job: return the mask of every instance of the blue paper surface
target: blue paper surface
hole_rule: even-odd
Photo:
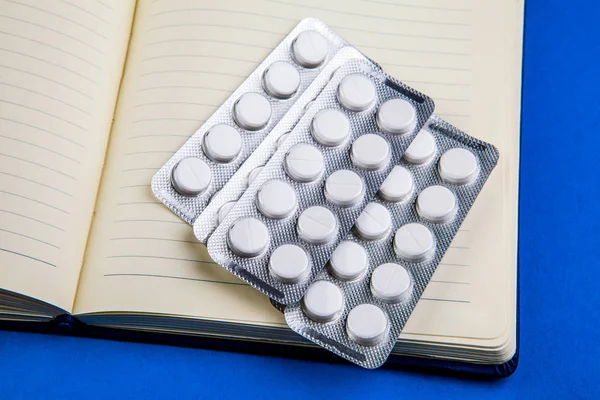
[[[348,365],[303,361],[225,352],[12,332],[0,332],[0,398],[182,398],[253,397],[286,398],[333,397],[390,399],[407,398],[424,399],[497,397],[502,399],[521,398],[600,398],[600,260],[600,95],[600,4],[592,1],[543,1],[529,0],[526,5],[525,57],[522,124],[520,214],[521,341],[519,369],[510,378],[496,381],[476,380],[385,369],[370,371]]]

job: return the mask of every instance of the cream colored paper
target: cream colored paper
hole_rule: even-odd
[[[204,247],[194,241],[191,230],[152,197],[149,185],[151,176],[225,99],[302,17],[318,17],[397,77],[436,99],[436,113],[477,137],[494,144],[500,149],[501,159],[435,275],[401,337],[400,345],[418,343],[514,348],[515,293],[520,77],[523,5],[521,1],[369,1],[223,1],[138,1],[132,40],[111,138],[97,207],[75,308],[77,314],[142,312],[281,327],[283,319],[265,299],[209,260]]]
[[[0,288],[37,299],[71,312],[94,206],[131,26],[134,2],[113,0],[77,2],[73,1],[1,0],[0,5]],[[18,314],[24,311],[17,307],[7,312]],[[45,309],[42,313],[59,313],[65,311]],[[47,308],[38,304],[33,309]]]

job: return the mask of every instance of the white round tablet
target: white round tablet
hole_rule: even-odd
[[[291,244],[284,244],[275,249],[271,255],[269,262],[269,270],[271,275],[276,279],[284,283],[292,284],[300,282],[307,274],[309,270],[309,260],[307,254],[301,247]]]
[[[326,59],[328,51],[328,42],[322,35],[315,31],[304,31],[298,35],[292,44],[292,54],[294,59],[301,65],[307,68],[314,68],[322,64],[325,59]]]
[[[453,184],[466,184],[472,182],[478,175],[480,168],[476,156],[470,151],[463,148],[454,148],[445,152],[440,159],[439,164],[439,171],[442,178],[446,181]]]
[[[350,134],[350,123],[347,116],[342,112],[336,109],[323,109],[316,114],[312,122],[312,135],[317,142],[325,146],[338,146],[346,141]]]
[[[332,321],[338,317],[342,310],[344,301],[343,294],[339,287],[328,281],[320,280],[313,283],[306,291],[302,300],[302,307],[306,315],[314,321],[323,323]]]
[[[360,214],[355,223],[356,233],[362,238],[366,240],[378,240],[386,236],[391,227],[391,217],[387,208],[378,203],[372,202],[367,205],[361,214]]]
[[[425,129],[422,129],[415,137],[403,155],[405,160],[413,164],[423,164],[429,162],[434,156],[436,152],[436,147],[435,140],[432,134]]]
[[[327,208],[320,206],[313,206],[303,211],[298,219],[297,228],[300,238],[311,244],[318,245],[325,244],[334,238],[338,230],[338,223],[333,213]]]
[[[250,186],[252,183],[260,173],[263,170],[264,166],[259,166],[250,171],[247,178],[247,183],[246,181],[247,186]]]
[[[349,336],[352,340],[361,345],[368,346],[373,346],[382,342],[387,334],[389,329],[389,324],[386,314],[378,307],[372,304],[360,304],[352,309],[347,316],[346,325],[346,329]]]
[[[402,226],[396,231],[393,244],[394,250],[399,257],[409,262],[419,262],[424,261],[431,257],[435,250],[435,243],[433,235],[427,227],[418,223],[410,223]]]
[[[364,184],[362,178],[354,172],[349,170],[339,170],[334,172],[326,179],[324,191],[325,197],[334,204],[343,207],[348,207],[357,203],[362,197],[364,193]]]
[[[399,202],[405,200],[412,192],[414,187],[414,183],[412,175],[409,170],[401,166],[395,166],[383,183],[379,191],[380,197],[391,202]]]
[[[219,209],[217,215],[217,224],[221,224],[226,217],[234,206],[235,206],[236,202],[237,201],[231,201],[222,205]]]
[[[297,69],[292,64],[282,61],[277,61],[270,65],[265,71],[263,75],[263,87],[268,94],[274,97],[284,99],[291,97],[295,94],[300,84],[300,75]]]
[[[235,122],[241,127],[248,130],[258,130],[264,127],[268,122],[271,116],[271,106],[268,100],[262,95],[258,93],[245,93],[237,100],[234,106],[233,115]]]
[[[323,156],[320,150],[310,144],[300,143],[293,146],[288,152],[285,158],[285,169],[288,175],[293,179],[300,182],[310,182],[315,180],[321,176],[324,170],[325,165]]]
[[[367,170],[376,170],[386,166],[389,161],[390,155],[390,149],[386,140],[375,134],[366,134],[360,136],[353,142],[351,152],[351,159],[356,166]]]
[[[368,261],[366,252],[360,244],[350,241],[342,241],[336,248],[330,259],[328,266],[331,274],[335,277],[341,280],[348,281],[356,279],[362,275],[366,270]]]
[[[185,196],[195,196],[205,191],[209,186],[211,179],[211,171],[208,165],[201,159],[193,157],[188,157],[179,161],[172,170],[171,177],[172,185],[177,192]]]
[[[405,301],[409,298],[412,284],[410,275],[406,269],[399,264],[391,263],[387,263],[379,266],[374,270],[371,276],[370,286],[372,294],[377,298],[385,302],[392,303],[397,303]]]
[[[338,89],[338,100],[343,107],[350,111],[360,112],[369,109],[375,101],[376,97],[376,91],[375,86],[372,80],[365,76],[360,74],[353,74],[345,77],[340,83]]]
[[[405,100],[401,99],[392,99],[383,103],[379,108],[377,115],[377,122],[379,127],[385,132],[393,134],[405,134],[411,132],[417,124],[417,116],[416,111],[412,104]]]
[[[266,182],[265,182],[259,190],[257,196],[257,207],[261,212],[264,215],[269,218],[280,219],[287,217],[295,210],[297,203],[296,192],[289,184],[281,180],[271,180]]]
[[[257,219],[249,217],[251,218],[244,218],[237,221],[233,224],[228,233],[228,244],[231,250],[238,255],[244,257],[254,257],[259,255],[266,249],[269,242],[269,235],[268,230],[264,223]]]
[[[202,146],[207,157],[216,162],[226,163],[231,161],[239,154],[242,144],[240,133],[234,128],[228,125],[219,124],[212,127],[204,136]]]
[[[457,210],[457,201],[454,193],[444,186],[436,185],[425,188],[419,195],[417,199],[417,213],[423,218],[431,222],[439,223],[443,223],[447,222],[453,218]]]

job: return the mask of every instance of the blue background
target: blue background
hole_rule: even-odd
[[[204,350],[13,332],[0,332],[0,398],[38,397],[67,398],[75,397],[206,398],[235,396],[254,397],[262,395],[290,398],[353,396],[386,398],[432,398],[497,396],[503,398],[600,398],[600,267],[598,252],[600,248],[600,95],[600,6],[595,2],[527,0],[522,127],[520,221],[521,347],[520,364],[515,374],[505,380],[485,381],[383,369],[370,371],[351,366]]]

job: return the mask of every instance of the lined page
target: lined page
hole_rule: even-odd
[[[58,0],[41,2],[30,0],[0,0],[0,288],[24,294],[48,302],[65,310],[71,310],[92,214],[121,74],[132,18],[134,2],[111,0],[77,2],[73,0]]]
[[[279,325],[284,321],[265,298],[210,261],[203,246],[195,242],[190,229],[153,198],[149,185],[152,175],[214,111],[301,18],[311,16],[320,18],[370,57],[380,62],[386,71],[436,99],[436,113],[460,127],[497,146],[502,154],[501,161],[424,295],[403,336],[407,340],[443,341],[447,338],[496,338],[507,330],[511,281],[508,276],[515,265],[515,250],[508,243],[515,240],[515,217],[516,171],[509,166],[517,158],[519,91],[518,66],[522,2],[488,1],[484,9],[476,0],[435,1],[383,0],[333,2],[277,0],[203,2],[154,0],[139,3],[121,99],[111,139],[108,161],[75,311],[79,313],[126,311],[173,314],[258,324]]]

